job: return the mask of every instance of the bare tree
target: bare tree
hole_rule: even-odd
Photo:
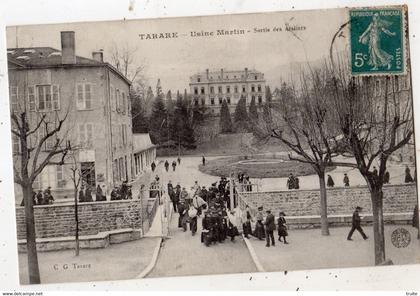
[[[283,83],[280,91],[281,102],[272,105],[269,112],[265,114],[263,129],[258,129],[258,133],[278,139],[290,150],[289,159],[310,165],[318,175],[320,187],[320,199],[321,231],[322,235],[329,235],[329,230],[327,212],[327,195],[325,179],[325,174],[327,167],[334,166],[333,158],[340,154],[340,148],[336,143],[335,139],[339,132],[335,127],[332,121],[333,118],[328,106],[328,100],[326,95],[329,91],[328,76],[325,71],[315,70],[311,70],[309,74],[301,73],[301,89],[298,91],[293,87]]]
[[[386,76],[381,78],[375,77],[349,77],[347,65],[343,58],[331,70],[334,76],[333,83],[333,94],[329,108],[334,109],[335,121],[339,124],[342,134],[341,146],[356,159],[356,166],[366,181],[371,194],[373,218],[375,265],[381,264],[386,261],[385,250],[384,224],[383,215],[383,190],[384,178],[390,156],[398,150],[409,144],[413,134],[413,112],[411,92],[407,92],[407,96],[402,95],[396,87],[399,77]],[[377,170],[372,169],[375,165],[379,166]],[[409,78],[401,76],[405,79]]]
[[[25,221],[26,227],[29,280],[31,284],[40,283],[40,279],[36,243],[35,223],[32,197],[33,193],[33,183],[47,165],[63,165],[67,154],[71,149],[70,142],[65,140],[67,138],[63,132],[63,125],[67,118],[68,112],[61,117],[57,112],[52,112],[48,114],[38,114],[35,121],[29,119],[24,107],[22,111],[16,110],[12,110],[11,116],[12,122],[12,134],[19,143],[19,151],[14,151],[14,182],[20,185],[22,190],[25,210]],[[46,152],[47,141],[50,144]],[[30,139],[35,137],[35,141]]]

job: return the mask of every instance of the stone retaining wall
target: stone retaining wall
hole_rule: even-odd
[[[260,192],[239,192],[239,203],[242,210],[247,203],[254,212],[258,206],[262,206],[266,209],[271,209],[276,216],[282,210],[289,216],[303,216],[320,215],[320,194],[319,190],[290,190],[286,191]],[[351,214],[357,205],[364,208],[364,213],[372,213],[369,189],[365,186],[358,187],[338,188],[327,189],[327,196],[328,214],[333,215],[344,215]],[[400,185],[386,185],[383,190],[384,194],[384,213],[394,213],[413,212],[414,206],[418,203],[416,185],[414,184],[402,184]]]
[[[143,219],[141,200],[124,200],[122,201],[86,202],[78,205],[79,227],[79,235],[94,235],[100,232],[129,228],[136,229],[142,229]],[[74,203],[57,204],[40,206],[34,206],[36,233],[36,238],[47,238],[73,236],[75,232]],[[24,207],[16,206],[17,233],[18,239],[26,239],[26,233]]]

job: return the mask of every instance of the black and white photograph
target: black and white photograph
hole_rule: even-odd
[[[127,20],[15,25],[6,27],[8,94],[12,151],[14,196],[2,196],[14,202],[19,278],[20,285],[27,285],[255,273],[420,264],[420,245],[414,114],[408,18],[410,7],[405,5],[378,6]]]

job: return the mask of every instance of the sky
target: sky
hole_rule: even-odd
[[[159,77],[163,90],[180,91],[188,87],[190,76],[197,72],[203,72],[208,68],[212,70],[238,70],[246,67],[263,72],[268,83],[273,89],[290,76],[290,69],[288,65],[321,59],[328,55],[332,37],[338,29],[348,18],[348,11],[344,9],[321,10],[214,16],[173,18],[120,21],[19,26],[7,28],[7,48],[48,46],[61,49],[60,31],[75,31],[76,45],[76,55],[90,57],[92,52],[103,49],[105,61],[110,61],[110,53],[113,47],[135,49],[134,61],[136,65],[144,65],[148,83],[154,88]],[[176,33],[179,38],[157,39],[141,39],[140,34],[153,34],[156,33]],[[218,30],[236,30],[244,30],[245,34],[215,36]],[[191,37],[191,31],[200,32],[213,32],[214,36],[200,37]],[[305,29],[289,32],[285,30],[285,23]],[[347,47],[347,38],[341,38],[336,45],[337,49]],[[282,28],[281,32],[272,30],[275,28]]]

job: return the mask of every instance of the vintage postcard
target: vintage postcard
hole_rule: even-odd
[[[11,131],[13,152],[17,244],[20,284],[59,283],[221,274],[420,264],[419,218],[415,154],[412,86],[407,6],[369,7],[139,20],[12,26],[7,28],[7,52]]]

